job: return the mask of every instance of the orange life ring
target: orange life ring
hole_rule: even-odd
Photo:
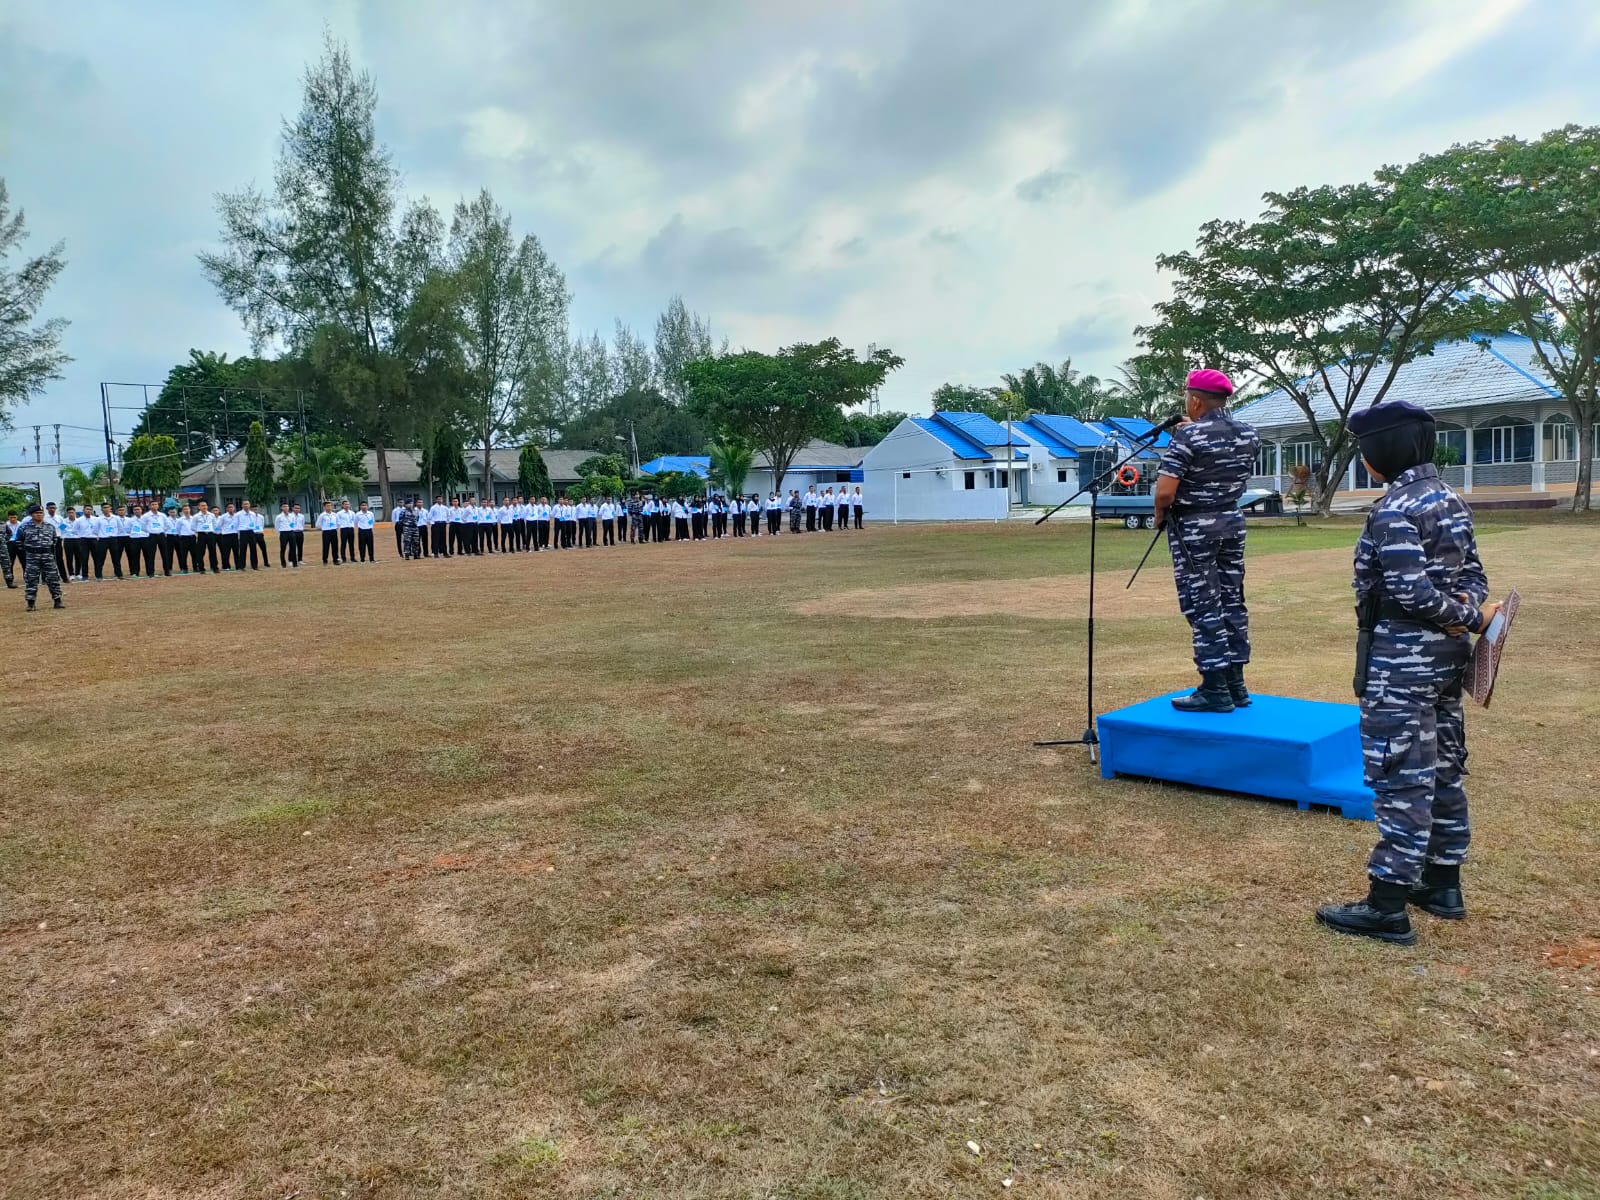
[[[1130,464],[1120,468],[1116,477],[1119,484],[1126,487],[1134,486],[1139,481],[1140,475],[1138,469]]]

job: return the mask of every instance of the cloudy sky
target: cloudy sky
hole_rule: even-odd
[[[1200,221],[1255,213],[1263,190],[1363,178],[1374,168],[1461,140],[1600,120],[1600,7],[1591,0],[1251,0],[992,0],[552,0],[534,5],[488,0],[267,0],[254,4],[12,0],[0,7],[0,171],[28,215],[35,248],[62,238],[70,262],[48,309],[71,320],[67,376],[17,416],[11,448],[40,420],[98,426],[100,380],[157,381],[193,347],[247,353],[248,341],[201,276],[195,254],[216,244],[215,192],[270,181],[281,119],[298,108],[302,73],[329,26],[379,85],[379,128],[411,191],[444,208],[484,186],[553,252],[575,291],[574,330],[609,329],[618,316],[644,332],[675,291],[737,345],[762,348],[829,335],[892,347],[908,360],[883,393],[884,406],[926,412],[930,390],[945,381],[985,384],[1033,360],[1063,358],[1104,375],[1133,349],[1132,330],[1163,292],[1154,255],[1190,245]],[[97,438],[68,430],[66,457],[89,456]]]

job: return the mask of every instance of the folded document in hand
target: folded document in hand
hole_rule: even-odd
[[[1465,675],[1464,683],[1473,700],[1485,708],[1489,706],[1506,642],[1520,603],[1520,595],[1514,588],[1508,595],[1486,631],[1476,642]]]

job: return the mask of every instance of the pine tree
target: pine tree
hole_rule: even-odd
[[[247,497],[255,507],[264,509],[272,506],[276,493],[276,478],[274,466],[262,423],[254,420],[249,427],[246,448],[245,492]]]
[[[526,497],[548,496],[552,494],[552,483],[540,450],[530,443],[523,446],[519,455],[518,468],[518,483],[521,494]]]

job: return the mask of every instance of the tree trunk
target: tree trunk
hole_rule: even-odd
[[[482,490],[481,495],[482,503],[488,504],[493,502],[493,482],[491,460],[492,434],[492,428],[486,417],[483,438]]]
[[[1356,451],[1352,448],[1335,455],[1332,464],[1335,469],[1330,472],[1330,462],[1325,459],[1318,471],[1316,479],[1315,513],[1320,516],[1328,516],[1338,487],[1355,456]]]
[[[1576,464],[1575,489],[1572,508],[1573,512],[1587,512],[1592,510],[1592,465],[1595,454],[1594,439],[1595,420],[1600,419],[1600,403],[1575,403],[1573,404],[1574,416],[1578,422],[1578,460]]]
[[[381,501],[381,510],[385,513],[392,512],[392,495],[386,453],[386,449],[381,443],[374,447]]]

